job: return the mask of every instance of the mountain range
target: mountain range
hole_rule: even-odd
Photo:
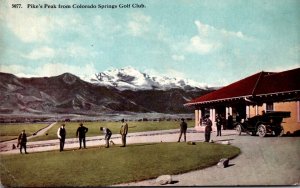
[[[105,86],[109,86],[114,87],[119,90],[167,90],[176,88],[192,90],[190,89],[208,89],[207,85],[198,83],[192,80],[186,79],[175,78],[171,78],[166,76],[151,76],[132,67],[126,67],[121,69],[112,69],[102,72],[95,74],[95,77],[90,79],[90,82],[100,85]]]
[[[0,73],[0,114],[81,114],[88,115],[107,114],[131,112],[142,113],[165,113],[169,114],[184,113],[189,113],[193,110],[183,106],[184,103],[191,99],[207,93],[212,89],[206,88],[196,87],[185,80],[180,80],[163,77],[164,78],[153,77],[139,72],[132,68],[125,69],[103,72],[95,75],[91,82],[87,82],[72,74],[66,73],[58,76],[46,77],[20,78],[12,74],[4,73]]]

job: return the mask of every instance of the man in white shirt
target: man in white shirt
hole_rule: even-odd
[[[63,151],[65,142],[66,135],[66,131],[64,127],[65,127],[65,123],[64,125],[63,123],[59,129],[58,128],[57,135],[60,141],[60,152]]]

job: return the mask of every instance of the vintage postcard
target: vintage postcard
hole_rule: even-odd
[[[296,0],[83,0],[2,0],[0,7],[0,174],[1,187],[72,187],[127,186],[289,186],[300,184],[300,59],[300,1]]]

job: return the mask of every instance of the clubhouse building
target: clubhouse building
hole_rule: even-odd
[[[200,124],[201,118],[206,114],[210,114],[210,117],[213,123],[215,123],[216,114],[220,114],[228,120],[228,114],[232,115],[235,121],[238,113],[241,119],[249,118],[259,114],[263,111],[291,111],[291,118],[284,118],[283,122],[284,132],[286,134],[293,133],[298,130],[300,130],[300,68],[297,69],[289,70],[282,72],[260,72],[233,83],[220,89],[194,99],[185,104],[185,106],[191,106],[195,107],[195,129],[201,129]]]

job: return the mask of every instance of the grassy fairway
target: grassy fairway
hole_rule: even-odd
[[[176,174],[207,167],[216,164],[222,157],[233,157],[239,154],[240,150],[234,146],[205,143],[198,143],[195,145],[188,145],[185,143],[158,143],[154,144],[141,144],[129,145],[125,148],[117,147],[112,147],[108,149],[90,148],[92,149],[60,152],[54,151],[50,152],[36,153],[25,155],[15,155],[1,156],[1,163],[0,167],[1,175],[1,182],[4,186],[15,187],[24,187],[85,186],[97,186],[110,185],[147,179],[154,178],[163,174]]]
[[[21,131],[25,129],[26,131],[27,136],[29,136],[33,134],[35,132],[47,126],[47,124],[35,123],[20,123],[18,124],[1,124],[0,127],[0,141],[3,141],[12,139],[17,138]]]
[[[129,133],[136,132],[151,131],[160,130],[179,129],[179,126],[180,122],[178,121],[165,121],[157,122],[151,121],[148,121],[144,122],[128,122],[129,128]],[[86,136],[88,137],[93,136],[97,136],[101,135],[100,130],[99,131],[100,126],[104,127],[108,127],[112,132],[114,134],[119,134],[120,126],[121,128],[121,123],[119,122],[87,122],[83,123],[89,130]],[[62,124],[59,122],[48,131],[48,135],[47,136],[45,135],[31,139],[31,141],[37,141],[44,140],[57,139],[57,131],[58,127]],[[67,132],[67,138],[72,138],[76,137],[76,131],[80,123],[76,122],[67,122],[65,127]],[[189,127],[194,127],[194,121],[189,121],[187,122]]]

